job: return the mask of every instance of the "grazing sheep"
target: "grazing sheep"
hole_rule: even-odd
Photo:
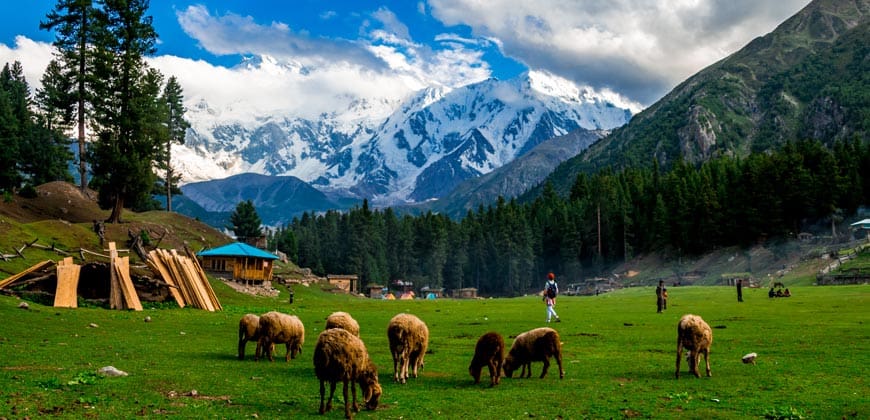
[[[409,365],[412,366],[412,373],[414,378],[418,378],[418,369],[422,369],[424,358],[428,345],[429,332],[426,324],[414,315],[401,313],[395,316],[390,320],[387,333],[394,366],[394,380],[403,384],[407,381],[409,374]]]
[[[475,352],[469,368],[469,373],[473,378],[475,384],[479,383],[483,366],[488,366],[491,380],[491,386],[497,385],[500,380],[501,368],[503,363],[505,344],[502,336],[496,332],[488,332],[480,337],[475,346]]]
[[[686,314],[680,320],[678,326],[677,351],[676,360],[676,369],[675,376],[679,380],[680,372],[680,365],[683,348],[688,349],[687,360],[690,370],[696,377],[701,377],[698,368],[700,354],[703,354],[706,362],[706,375],[712,377],[709,360],[709,353],[713,338],[711,327],[698,315]]]
[[[358,382],[367,409],[372,410],[377,408],[382,389],[378,381],[378,375],[376,367],[370,359],[364,343],[357,337],[342,328],[325,329],[319,336],[315,348],[313,358],[316,376],[320,381],[320,415],[332,409],[332,402],[337,382],[342,381],[345,406],[345,417],[351,420],[350,402],[348,395],[348,387],[350,384],[353,400],[353,411],[360,411],[357,402],[356,386]],[[330,387],[329,399],[325,400],[325,384],[328,380]]]
[[[503,364],[503,369],[506,376],[510,378],[515,369],[522,367],[520,377],[531,377],[531,361],[542,361],[544,365],[540,378],[545,378],[550,364],[549,357],[555,357],[559,370],[560,379],[564,378],[564,371],[562,366],[561,343],[558,332],[552,328],[541,327],[519,334],[515,339],[507,357]]]
[[[260,317],[254,314],[246,314],[241,319],[239,323],[238,360],[244,360],[246,343],[249,341],[254,341],[259,339],[259,321]]]
[[[257,349],[257,355],[255,359],[259,359],[259,355],[263,355],[271,361],[274,361],[272,354],[273,353],[275,344],[286,344],[287,351],[284,359],[288,362],[291,358],[295,359],[297,354],[301,354],[304,341],[304,326],[297,316],[284,314],[279,312],[272,311],[262,315],[259,324],[259,339]]]
[[[359,337],[359,324],[351,315],[345,312],[334,312],[327,317],[325,329],[337,328],[341,328],[349,332],[355,336]]]

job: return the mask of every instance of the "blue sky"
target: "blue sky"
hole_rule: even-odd
[[[150,10],[160,41],[152,64],[166,74],[177,75],[188,96],[232,103],[247,94],[261,97],[270,92],[311,99],[312,107],[322,110],[330,106],[323,93],[397,97],[425,86],[455,87],[493,77],[509,79],[529,70],[547,72],[599,91],[607,91],[641,106],[649,105],[687,77],[735,51],[757,36],[763,36],[807,4],[809,0],[489,0],[361,1],[269,0],[208,0],[192,1],[152,0]],[[55,0],[0,1],[0,62],[21,61],[31,86],[36,84],[51,55],[52,34],[38,29],[39,23],[55,4]],[[244,57],[268,57],[285,66],[254,70],[238,67]],[[261,108],[272,106],[266,101]]]

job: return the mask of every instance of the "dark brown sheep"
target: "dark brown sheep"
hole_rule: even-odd
[[[678,324],[678,330],[676,364],[675,376],[679,380],[680,372],[680,366],[683,348],[688,349],[687,360],[690,370],[696,377],[700,377],[698,366],[700,358],[700,354],[703,354],[706,364],[706,374],[708,377],[712,376],[709,361],[709,353],[713,338],[711,328],[700,316],[688,314],[682,317]]]
[[[357,402],[356,384],[359,384],[367,410],[376,410],[382,391],[378,378],[377,369],[370,359],[364,343],[357,337],[343,329],[334,328],[323,331],[319,336],[315,348],[313,358],[316,376],[320,381],[320,415],[332,409],[332,402],[337,382],[341,381],[343,385],[343,393],[345,405],[345,417],[351,420],[352,416],[348,389],[350,385],[352,396],[352,407],[354,412],[360,411]],[[326,381],[330,384],[329,398],[325,399]]]
[[[531,377],[531,361],[543,361],[543,368],[540,378],[545,378],[550,364],[550,356],[555,358],[559,368],[560,379],[565,378],[562,363],[560,336],[556,330],[546,327],[541,327],[520,334],[516,337],[503,365],[505,376],[512,377],[512,372],[521,367],[520,377]]]
[[[238,359],[243,360],[244,359],[246,344],[249,341],[255,341],[259,339],[259,316],[252,314],[246,314],[240,319],[238,336],[239,334],[238,349]],[[258,357],[259,353],[255,356]]]
[[[469,372],[473,379],[475,384],[479,383],[483,366],[488,366],[492,386],[498,385],[500,380],[501,370],[504,358],[505,343],[502,336],[496,332],[488,332],[480,337],[475,346],[475,352],[469,368]]]
[[[422,369],[428,345],[429,332],[426,324],[414,315],[401,313],[393,317],[389,323],[387,333],[394,366],[394,381],[405,384],[409,375],[409,364],[414,378],[418,378],[418,369]]]

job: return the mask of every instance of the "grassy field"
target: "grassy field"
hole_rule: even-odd
[[[222,283],[213,283],[225,310],[216,314],[193,309],[155,308],[132,312],[88,308],[60,309],[32,304],[29,310],[18,309],[19,300],[0,295],[0,418],[56,416],[66,418],[318,418],[319,394],[312,363],[313,346],[329,312],[347,310],[361,323],[361,335],[378,367],[384,391],[379,410],[359,412],[358,418],[706,418],[870,418],[870,323],[870,289],[866,286],[792,287],[792,298],[767,299],[766,289],[745,289],[745,302],[738,304],[732,287],[671,287],[668,311],[657,315],[652,288],[634,288],[595,297],[560,297],[557,309],[564,322],[553,324],[562,336],[566,377],[560,381],[554,368],[545,379],[537,379],[542,364],[533,364],[535,376],[529,379],[504,379],[496,388],[473,384],[467,370],[477,337],[490,330],[501,332],[509,346],[515,334],[544,325],[545,307],[536,296],[508,299],[415,301],[377,301],[327,293],[316,287],[295,286],[295,303],[289,304],[286,291],[275,299],[238,294]],[[272,309],[298,315],[306,325],[306,343],[301,356],[290,363],[236,360],[237,321],[246,313],[263,313]],[[415,313],[428,323],[431,334],[429,350],[422,376],[404,385],[394,384],[386,334],[387,321],[399,312]],[[711,378],[689,376],[684,362],[682,379],[674,379],[676,322],[685,313],[701,314],[714,329]],[[108,364],[129,373],[127,377],[103,378],[93,373]],[[741,356],[757,351],[757,365],[742,365]],[[343,418],[340,402],[325,418]]]

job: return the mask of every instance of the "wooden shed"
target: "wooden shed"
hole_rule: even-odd
[[[477,298],[477,288],[463,288],[459,289],[454,289],[451,297],[458,298]]]
[[[233,280],[251,282],[271,281],[273,274],[273,264],[279,257],[265,251],[240,242],[236,242],[216,248],[203,251],[197,254],[204,270],[217,274],[231,274]]]
[[[326,276],[329,284],[347,293],[358,293],[358,275],[336,275],[332,274]]]
[[[384,291],[387,287],[380,285],[368,285],[368,297],[375,299],[384,299]]]

